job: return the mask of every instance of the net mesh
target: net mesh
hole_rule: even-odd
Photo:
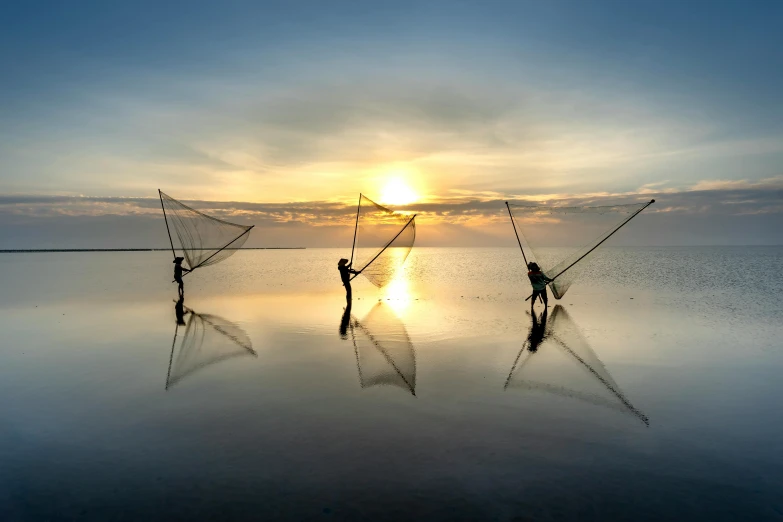
[[[415,225],[415,216],[398,213],[384,207],[361,195],[357,219],[357,228],[352,267],[366,277],[371,283],[380,288],[392,280],[399,268],[403,265],[413,246],[416,234]]]
[[[592,404],[609,408],[638,417],[644,424],[649,424],[647,417],[632,405],[583,336],[577,326],[562,306],[556,305],[546,322],[544,335],[535,349],[530,350],[530,340],[533,336],[532,329],[509,373],[505,387],[533,391],[540,391],[556,395],[575,399]]]
[[[351,320],[351,330],[357,362],[360,384],[363,389],[378,385],[392,385],[406,390],[415,396],[416,376],[416,361],[415,350],[404,325],[388,305],[379,302],[361,322],[355,319]]]
[[[190,270],[203,266],[213,265],[231,256],[245,243],[249,236],[249,230],[254,227],[231,223],[209,216],[187,206],[160,191],[160,197],[173,245],[176,251],[180,252]]]
[[[184,333],[177,342],[178,335],[176,331],[173,345],[166,385],[167,389],[202,369],[228,359],[245,355],[258,356],[252,347],[252,343],[247,333],[235,324],[218,316],[207,314],[199,314],[190,310],[186,310],[189,315]]]
[[[626,222],[651,203],[645,203],[603,206],[587,206],[561,207],[508,205],[512,221],[518,235],[528,262],[535,261],[547,276],[556,280],[549,285],[553,294],[557,299],[561,298],[589,264],[599,246],[603,246],[610,243],[605,241],[611,236]]]

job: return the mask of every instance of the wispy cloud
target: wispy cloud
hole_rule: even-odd
[[[783,175],[779,176],[758,180],[739,179],[733,180],[701,180],[690,189],[696,191],[703,191],[718,190],[722,191],[741,190],[761,190],[780,191],[783,187]]]

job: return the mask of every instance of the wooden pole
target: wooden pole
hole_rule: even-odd
[[[352,267],[352,262],[354,257],[355,245],[357,236],[358,226],[358,222],[360,211],[362,194],[360,193],[359,203],[357,207],[357,211],[355,223],[355,227],[353,240],[351,257],[349,263],[349,268]]]
[[[507,201],[505,202],[509,214],[512,226],[514,229],[515,235],[517,239],[520,249],[522,252],[523,258],[527,267],[527,263],[528,264],[523,247],[522,247],[520,238],[514,222],[513,216],[510,210],[509,204]]]
[[[171,247],[174,258],[176,258],[176,255],[172,240],[165,210],[162,199],[162,193],[160,189],[159,190],[159,197],[161,202],[161,206],[163,211],[164,216],[164,220],[166,224],[167,233],[170,240]]]

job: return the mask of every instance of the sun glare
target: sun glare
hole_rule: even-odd
[[[412,294],[408,280],[403,277],[396,277],[385,288],[383,300],[400,316],[404,316],[413,299]]]
[[[399,178],[392,178],[387,182],[382,191],[381,196],[381,202],[383,203],[395,205],[406,205],[415,202],[418,198],[418,194],[403,180]]]

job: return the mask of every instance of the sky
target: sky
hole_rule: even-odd
[[[783,4],[778,2],[690,1],[367,1],[75,2],[5,2],[0,12],[0,248],[134,248],[167,246],[156,189],[210,213],[256,227],[247,246],[341,246],[350,244],[357,194],[416,213],[419,245],[513,246],[515,242],[503,204],[506,200],[534,204],[597,204],[657,200],[618,241],[636,245],[783,244]]]

